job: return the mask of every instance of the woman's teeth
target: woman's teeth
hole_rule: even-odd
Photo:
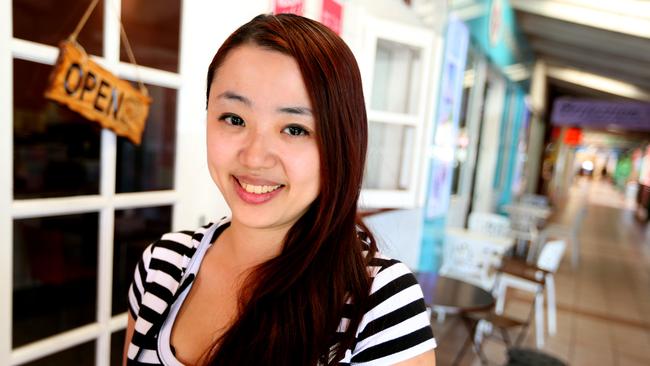
[[[247,184],[242,182],[240,182],[241,186],[245,189],[244,190],[250,193],[258,194],[262,194],[271,192],[281,187],[283,185],[276,185],[272,186],[262,185],[263,186]]]

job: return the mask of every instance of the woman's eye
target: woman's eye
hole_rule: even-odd
[[[244,120],[240,117],[235,115],[227,114],[226,115],[222,115],[219,119],[227,123],[228,124],[235,126],[244,126],[245,124]]]
[[[282,131],[285,133],[292,136],[308,136],[309,132],[307,130],[300,126],[294,125],[292,125],[287,127]]]

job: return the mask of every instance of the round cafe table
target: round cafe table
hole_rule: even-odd
[[[471,313],[486,311],[490,310],[495,304],[495,300],[489,292],[479,287],[463,281],[442,276],[435,273],[415,273],[416,277],[423,291],[425,303],[435,311],[441,311],[447,314],[458,314],[468,332],[468,336],[453,363],[454,366],[459,363],[463,356],[467,348],[471,345],[483,364],[487,364],[487,360],[480,347],[480,344],[474,343],[474,334],[478,322],[475,318],[467,316]]]

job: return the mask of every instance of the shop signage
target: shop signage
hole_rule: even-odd
[[[449,17],[447,29],[447,38],[442,69],[437,115],[434,123],[435,129],[431,149],[434,153],[430,163],[431,169],[426,200],[425,220],[432,220],[438,217],[443,217],[448,210],[451,188],[451,179],[453,175],[454,155],[457,142],[458,126],[462,97],[463,81],[469,38],[469,31],[464,23],[454,17]]]
[[[582,130],[579,128],[567,128],[565,131],[564,138],[563,140],[564,144],[571,146],[576,146],[581,144],[582,140]]]
[[[45,92],[45,97],[60,103],[90,120],[99,123],[102,127],[111,129],[118,135],[127,137],[136,144],[140,144],[143,131],[151,102],[150,98],[136,89],[128,82],[120,79],[91,60],[82,48],[76,42],[64,41],[60,45],[60,53],[53,71],[50,76],[49,84]]]
[[[596,100],[582,99],[559,99],[554,102],[552,116],[552,124],[562,126],[578,126],[590,128],[611,128],[623,130],[640,131],[646,131],[650,130],[650,103],[636,102],[612,102]]]
[[[273,13],[276,14],[286,13],[290,13],[298,15],[303,15],[303,0],[274,0],[274,8]]]
[[[321,22],[335,32],[340,35],[342,27],[342,6],[339,1],[333,0],[323,0],[323,4],[321,16]]]

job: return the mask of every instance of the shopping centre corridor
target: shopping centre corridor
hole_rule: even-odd
[[[587,205],[587,215],[580,234],[581,262],[576,271],[571,268],[570,252],[566,253],[556,277],[558,317],[558,332],[553,338],[547,334],[544,350],[571,365],[614,365],[619,366],[650,365],[650,228],[634,220],[633,198],[626,200],[624,196],[607,183],[582,181],[572,188],[564,207],[559,207],[552,221],[568,222],[582,203]],[[450,365],[467,333],[461,325],[450,318],[442,325],[434,323],[434,329],[438,342],[437,356],[439,365]],[[506,360],[505,347],[497,337],[484,340],[483,347],[491,365],[504,365]],[[532,298],[522,293],[509,293],[506,313],[515,314],[525,318]],[[474,352],[468,351],[461,365],[481,365]],[[526,346],[534,347],[534,330],[532,325],[524,341]]]

